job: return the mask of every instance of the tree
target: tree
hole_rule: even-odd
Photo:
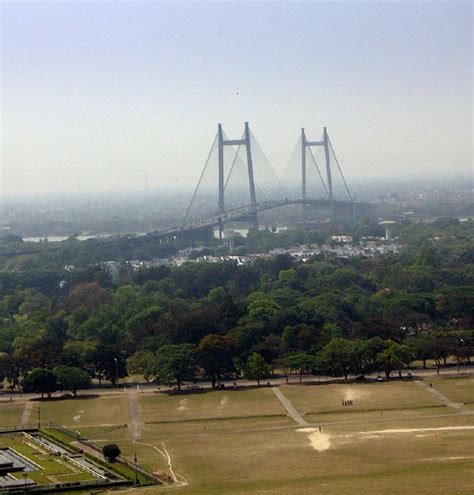
[[[67,306],[71,312],[76,311],[80,308],[90,313],[95,311],[102,305],[108,305],[112,303],[112,298],[109,292],[101,287],[98,283],[92,282],[94,283],[79,283],[72,289],[68,297]]]
[[[437,367],[437,373],[439,373],[442,362],[444,360],[449,356],[450,350],[449,342],[445,339],[437,337],[430,337],[426,338],[419,338],[415,341],[414,348],[415,356],[419,359],[423,361],[423,367],[426,367],[426,360],[431,359],[434,361]]]
[[[417,338],[414,343],[412,347],[416,359],[423,361],[423,368],[426,369],[426,361],[432,358],[432,345],[431,338]]]
[[[42,368],[36,368],[29,374],[23,379],[22,386],[24,392],[31,393],[40,393],[42,398],[43,398],[46,393],[49,399],[52,393],[57,390],[57,380],[56,376],[52,371]]]
[[[217,381],[222,378],[225,374],[235,372],[234,359],[237,353],[237,346],[236,342],[232,337],[213,334],[209,334],[201,339],[196,350],[196,359],[198,364],[204,371],[205,375],[211,380],[214,389]]]
[[[304,372],[311,372],[316,366],[316,360],[315,356],[305,353],[296,353],[288,357],[289,364],[291,369],[299,372],[299,380],[301,384],[302,378]]]
[[[371,373],[378,370],[378,365],[377,358],[378,354],[382,352],[389,346],[388,342],[391,342],[378,337],[374,337],[368,340],[357,340],[353,341],[354,345],[354,366],[353,371],[357,374],[362,374]]]
[[[322,372],[331,376],[339,376],[343,375],[346,381],[349,373],[357,372],[357,357],[355,343],[347,339],[341,338],[334,338],[318,353],[318,361]]]
[[[52,368],[57,365],[62,353],[62,343],[58,340],[45,337],[38,337],[30,340],[23,345],[21,349],[21,355],[32,367],[43,368]]]
[[[154,373],[156,357],[152,352],[145,350],[135,352],[128,360],[127,365],[129,373],[136,374],[142,374],[147,384]]]
[[[278,304],[269,298],[264,295],[259,293],[255,293],[248,297],[251,301],[248,306],[248,315],[249,321],[260,322],[267,322],[271,320],[275,315],[280,308]]]
[[[377,361],[380,367],[385,373],[387,379],[389,379],[391,372],[397,370],[399,371],[410,364],[413,359],[413,356],[408,347],[404,345],[401,345],[395,342],[391,342],[388,348],[377,355]]]
[[[88,350],[86,357],[86,366],[91,375],[97,377],[100,384],[103,379],[107,379],[115,386],[118,378],[121,378],[127,376],[126,364],[123,355],[121,354],[116,346],[103,345],[99,344],[95,348]]]
[[[112,463],[116,461],[117,457],[121,456],[121,451],[117,444],[107,444],[102,447],[102,452],[104,456],[108,461]]]
[[[176,380],[178,389],[181,390],[181,385],[184,380],[194,380],[195,376],[195,365],[193,351],[193,346],[190,344],[183,344],[175,345],[169,344],[163,346],[158,350],[154,369],[154,373],[158,380],[166,382]]]
[[[270,368],[261,355],[255,352],[249,356],[244,367],[244,375],[246,379],[252,380],[256,380],[259,387],[260,385],[260,380],[270,377]]]
[[[75,398],[77,395],[77,390],[89,388],[92,386],[90,375],[85,370],[75,367],[62,366],[55,367],[54,372],[57,378],[59,388],[65,390],[71,391]]]
[[[281,345],[281,339],[278,335],[272,334],[264,336],[260,343],[257,344],[252,347],[251,352],[255,352],[259,354],[263,357],[266,362],[272,362],[276,359],[281,356],[282,352]]]
[[[154,335],[156,332],[157,323],[164,312],[160,307],[154,306],[146,309],[135,315],[127,321],[126,326],[127,331],[135,345],[147,338]]]
[[[429,340],[430,348],[429,352],[431,357],[435,363],[437,367],[437,374],[439,374],[441,363],[444,360],[446,363],[446,360],[449,355],[449,345],[445,339],[439,338],[435,338]]]
[[[288,356],[280,358],[279,358],[274,361],[274,366],[281,369],[283,371],[287,385],[289,382],[289,374],[291,370],[291,365],[290,360]]]
[[[6,354],[0,356],[0,369],[5,376],[10,385],[9,385],[11,389],[13,389],[20,386],[20,377],[25,376],[31,367],[27,361],[23,358],[16,355],[10,355]]]

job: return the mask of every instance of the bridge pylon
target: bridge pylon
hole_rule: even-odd
[[[306,204],[307,196],[307,150],[310,153],[320,179],[326,193],[328,201],[335,204],[333,189],[333,179],[331,165],[331,156],[337,165],[350,201],[352,202],[352,197],[334,152],[326,127],[323,127],[323,135],[321,140],[317,141],[311,141],[307,139],[304,128],[301,129],[301,175],[302,179],[301,190],[301,197],[303,204],[303,220],[306,224],[307,216]],[[323,148],[325,164],[325,179],[324,179],[312,151],[312,147],[319,147]]]
[[[306,200],[306,150],[309,149],[311,153],[311,147],[321,146],[324,147],[324,151],[326,168],[326,183],[324,180],[318,168],[318,173],[328,196],[328,199],[332,201],[334,199],[333,194],[332,179],[331,164],[329,150],[329,140],[326,126],[323,129],[323,140],[319,141],[309,141],[306,137],[304,128],[301,129],[301,154],[302,176],[302,194],[301,196],[302,200]]]
[[[218,214],[222,216],[225,215],[225,177],[224,146],[245,146],[247,162],[247,170],[249,183],[251,216],[254,228],[258,228],[257,202],[254,175],[249,125],[247,121],[245,123],[243,139],[224,139],[222,124],[218,123],[218,185],[219,189],[218,200]],[[223,223],[220,219],[219,224],[219,238],[222,239],[223,231]]]

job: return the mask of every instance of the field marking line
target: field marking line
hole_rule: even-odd
[[[25,426],[28,425],[32,411],[33,407],[33,403],[29,401],[26,401],[24,407],[21,419],[21,426]]]
[[[474,414],[474,412],[466,408],[462,403],[458,403],[451,400],[440,391],[434,387],[433,387],[431,383],[429,387],[424,381],[416,381],[417,385],[424,387],[427,391],[433,395],[445,405],[462,413],[469,414]]]
[[[133,443],[150,447],[160,454],[166,459],[173,483],[180,486],[188,486],[188,483],[184,477],[180,475],[183,479],[181,481],[176,474],[173,469],[171,457],[168,451],[164,442],[162,442],[163,450],[160,449],[154,445],[149,443],[141,442],[134,440]]]
[[[141,438],[141,425],[139,417],[138,406],[138,396],[136,392],[131,392],[128,396],[129,415],[130,421],[130,431],[133,439]]]
[[[383,430],[373,430],[361,431],[354,434],[347,434],[339,435],[339,437],[347,437],[358,436],[366,434],[397,434],[410,433],[431,432],[454,431],[474,430],[474,425],[463,425],[461,426],[452,426],[436,427],[414,428],[391,428]]]
[[[271,389],[277,398],[281,403],[293,420],[297,423],[302,426],[308,426],[308,424],[298,412],[289,400],[278,387],[272,387]]]

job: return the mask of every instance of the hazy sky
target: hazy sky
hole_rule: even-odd
[[[5,194],[56,191],[143,189],[145,171],[151,187],[193,184],[199,175],[220,121],[230,137],[240,137],[246,119],[276,170],[283,171],[303,125],[311,139],[319,139],[322,126],[326,124],[348,181],[357,176],[468,172],[472,166],[472,2],[314,3],[53,2],[2,2],[2,156],[3,190]]]

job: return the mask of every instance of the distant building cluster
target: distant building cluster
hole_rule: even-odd
[[[271,259],[279,255],[288,255],[297,261],[307,262],[312,258],[326,253],[340,258],[369,257],[390,254],[398,254],[400,246],[393,242],[385,243],[383,238],[363,239],[359,244],[353,244],[352,236],[332,236],[332,244],[323,244],[297,245],[286,248],[279,248],[271,250],[267,253],[261,253],[242,255],[231,254],[227,255],[208,255],[196,256],[196,252],[191,248],[181,250],[175,255],[164,258],[157,258],[150,260],[131,260],[126,262],[108,261],[100,263],[101,267],[109,273],[113,278],[117,278],[122,268],[134,271],[162,266],[178,267],[186,263],[216,263],[228,261],[233,262],[240,266],[250,265],[259,259]]]

